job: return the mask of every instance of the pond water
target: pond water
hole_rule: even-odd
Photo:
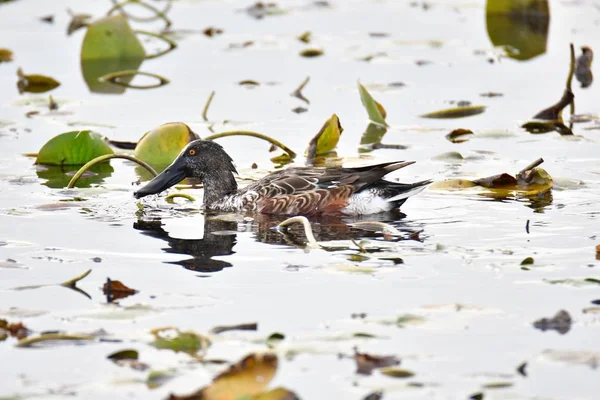
[[[289,12],[257,19],[242,10],[252,2],[178,0],[168,12],[179,48],[163,57],[144,61],[140,69],[167,77],[171,83],[159,88],[111,94],[91,93],[82,76],[79,55],[85,28],[67,36],[68,9],[100,18],[112,5],[110,1],[22,0],[0,5],[1,46],[14,51],[14,61],[0,64],[0,319],[22,323],[36,334],[47,330],[81,334],[105,330],[105,339],[78,343],[64,342],[26,348],[16,347],[14,337],[0,342],[0,398],[165,399],[170,393],[187,394],[208,384],[225,366],[199,362],[186,354],[150,347],[152,328],[170,326],[205,334],[214,326],[256,322],[258,331],[233,331],[215,335],[205,357],[235,362],[250,353],[268,351],[265,339],[275,331],[286,336],[274,349],[279,357],[279,369],[269,387],[285,386],[303,399],[360,399],[380,389],[386,399],[466,399],[481,392],[485,399],[597,399],[600,386],[600,309],[591,302],[600,299],[600,265],[595,248],[600,242],[600,186],[599,97],[596,83],[583,90],[574,79],[576,113],[597,115],[595,121],[573,124],[573,135],[531,134],[519,126],[561,97],[569,69],[569,44],[600,49],[600,9],[595,1],[552,1],[546,49],[525,61],[505,56],[515,49],[495,47],[488,36],[484,1],[329,1],[282,1],[278,5]],[[541,156],[546,161],[541,165],[554,179],[554,189],[540,198],[491,198],[472,192],[425,190],[401,207],[405,216],[381,215],[361,218],[388,222],[404,233],[403,240],[386,240],[382,235],[350,228],[352,218],[311,219],[317,240],[325,242],[326,248],[305,250],[303,229],[293,227],[286,236],[272,229],[281,219],[249,215],[206,216],[181,198],[171,205],[161,197],[144,199],[142,212],[133,196],[140,173],[131,163],[117,159],[80,189],[63,189],[70,176],[37,165],[25,153],[36,153],[49,138],[66,131],[90,128],[114,140],[137,141],[144,133],[165,122],[183,121],[201,136],[238,128],[271,135],[302,154],[311,138],[334,112],[345,127],[336,152],[348,166],[395,160],[416,160],[415,164],[389,176],[404,182],[484,177],[505,172],[513,174]],[[266,143],[253,138],[218,139],[245,177],[275,169]],[[405,145],[407,149],[381,148],[366,152],[359,144],[369,123],[356,86],[358,79],[386,109],[389,126],[382,143]],[[369,376],[356,374],[354,348],[373,355],[395,355],[414,376],[400,379],[375,371]],[[18,94],[16,69],[52,76],[62,84],[51,92],[59,110],[48,111],[48,94]],[[487,106],[484,113],[461,119],[426,119],[418,116],[461,102]],[[108,354],[131,347],[151,369],[140,371],[107,361]],[[566,332],[535,329],[532,322],[552,316],[565,309],[573,320]],[[120,281],[139,292],[110,304],[101,290],[107,278]],[[153,389],[145,384],[149,370],[172,370],[171,379]],[[459,127],[475,132],[467,142],[451,143],[444,135]],[[57,285],[91,269],[92,273],[76,285],[88,295]],[[289,95],[309,75],[310,81],[303,91],[310,104]],[[325,54],[311,59],[298,56],[304,48],[322,48]],[[213,89],[216,93],[205,123],[201,109]],[[131,23],[137,29],[159,31],[163,23]],[[210,38],[200,32],[211,25],[224,31]],[[351,238],[380,252],[362,254]],[[296,36],[312,31],[312,43],[304,45]],[[244,79],[261,83],[255,88],[238,85]],[[231,49],[229,44],[253,41],[252,46]],[[163,44],[143,41],[152,52]],[[201,198],[202,188],[185,191]],[[520,265],[527,256],[535,259],[532,265]],[[463,158],[439,155],[459,151]],[[498,97],[481,97],[481,93],[498,92]],[[300,106],[309,110],[300,114],[290,111]],[[54,23],[39,21],[54,14]],[[368,62],[359,59],[382,53]],[[516,371],[525,362],[525,374]]]

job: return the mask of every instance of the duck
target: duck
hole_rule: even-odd
[[[383,179],[385,175],[415,163],[414,161],[395,161],[354,168],[337,167],[333,168],[303,167],[292,167],[274,172],[240,189],[234,175],[238,173],[232,159],[217,142],[198,139],[189,143],[169,166],[144,186],[134,192],[134,197],[139,199],[149,195],[158,194],[186,178],[195,178],[202,182],[204,187],[203,208],[210,211],[223,212],[256,212],[264,214],[293,216],[330,215],[366,215],[396,210],[410,197],[422,191],[432,181],[426,180],[408,184],[388,181]]]

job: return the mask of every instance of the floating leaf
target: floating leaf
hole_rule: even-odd
[[[295,393],[283,388],[277,388],[272,390],[258,395],[253,396],[248,400],[299,400],[298,396]]]
[[[367,112],[370,120],[381,125],[388,126],[385,120],[386,116],[385,110],[369,93],[364,86],[359,83],[358,85],[361,101]]]
[[[273,332],[266,340],[267,346],[271,348],[273,347],[285,339],[285,335],[281,333],[277,332]]]
[[[128,287],[121,282],[117,280],[106,279],[108,280],[103,286],[103,292],[107,297],[107,302],[111,302],[115,300],[125,298],[132,295],[136,294],[137,290],[132,289]]]
[[[255,331],[259,328],[257,323],[243,323],[245,324],[240,324],[228,326],[218,326],[214,327],[209,331],[212,333],[217,334],[232,330]]]
[[[548,0],[524,1],[503,1],[487,0],[486,5],[486,24],[488,36],[495,47],[502,47],[513,50],[506,52],[508,57],[522,61],[531,59],[546,52],[547,41],[550,18]]]
[[[308,58],[311,58],[318,57],[324,54],[323,50],[319,49],[305,49],[300,52],[300,56]]]
[[[400,364],[400,359],[394,356],[377,356],[364,353],[355,352],[353,357],[356,362],[357,366],[356,373],[364,375],[370,375],[374,369],[380,368],[387,367]]]
[[[37,164],[54,165],[82,165],[97,157],[107,154],[113,154],[113,151],[104,140],[100,134],[87,130],[81,131],[73,131],[60,134],[49,140],[39,151],[36,161]]]
[[[463,107],[458,107],[446,109],[441,110],[421,115],[420,117],[425,118],[444,119],[461,118],[475,115],[480,114],[484,112],[487,106],[465,106]]]
[[[312,35],[310,31],[307,31],[305,32],[299,36],[298,35],[298,40],[299,40],[304,43],[309,43],[311,40]]]
[[[83,40],[81,51],[81,65],[83,76],[91,92],[121,94],[127,88],[107,82],[100,82],[98,78],[114,72],[129,70],[137,70],[147,55],[144,48],[129,25],[125,16],[119,14],[102,18],[90,24]],[[128,84],[134,76],[129,76],[122,79]]]
[[[159,349],[168,349],[177,352],[183,352],[194,356],[199,353],[205,351],[211,344],[210,340],[204,336],[195,333],[190,331],[186,332],[182,332],[177,329],[169,328],[162,328],[151,331],[155,338],[151,345]]]
[[[513,383],[509,382],[492,382],[490,383],[484,384],[482,387],[486,389],[501,389],[511,387],[513,386]]]
[[[13,60],[13,53],[11,50],[4,48],[0,48],[0,63],[5,62],[9,62]]]
[[[529,265],[534,264],[534,259],[531,257],[527,257],[519,264],[522,265]]]
[[[76,14],[68,10],[71,16],[71,20],[67,28],[67,35],[69,36],[76,31],[80,29],[89,25],[87,21],[93,17],[92,15],[88,14]]]
[[[219,28],[210,27],[203,30],[203,34],[207,36],[212,38],[214,36],[219,35],[223,33],[223,30]]]
[[[186,124],[178,122],[164,124],[144,134],[137,144],[134,153],[135,157],[151,165],[159,172],[172,163],[186,145],[190,142],[199,138]]]
[[[178,396],[171,394],[168,400],[237,400],[249,398],[250,399],[257,395],[262,394],[266,387],[274,376],[278,365],[278,360],[276,355],[267,353],[268,354],[250,354],[237,363],[231,366],[225,371],[215,377],[212,384],[188,396]],[[266,397],[263,400],[272,398]],[[276,397],[272,399],[280,399]]]
[[[543,331],[550,330],[555,330],[562,334],[566,333],[570,330],[572,322],[572,318],[568,312],[564,310],[560,310],[551,318],[543,318],[536,321],[533,324],[534,327]]]
[[[307,158],[312,160],[317,156],[326,154],[336,148],[342,133],[343,129],[336,114],[333,114],[324,124],[318,133],[311,140],[305,153]]]
[[[107,358],[114,361],[121,360],[137,360],[139,356],[139,355],[138,351],[131,349],[125,349],[127,350],[123,350],[115,352],[106,357]]]
[[[496,188],[508,186],[513,186],[517,184],[517,179],[511,175],[505,173],[501,174],[483,178],[477,179],[473,181],[476,185],[481,186],[487,188]]]
[[[20,67],[17,71],[18,80],[17,85],[20,94],[25,92],[36,93],[41,93],[49,91],[54,89],[61,84],[53,78],[48,76],[33,74],[25,75]]]
[[[465,135],[469,135],[474,133],[470,130],[468,129],[456,129],[446,135],[446,139],[453,143],[460,143],[464,142],[468,140],[465,136]]]
[[[379,371],[383,374],[390,377],[397,378],[409,378],[415,376],[415,373],[409,370],[397,368],[387,367],[388,368],[383,368]]]

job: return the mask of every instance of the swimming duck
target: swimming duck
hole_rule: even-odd
[[[389,211],[399,208],[409,197],[423,190],[431,181],[427,180],[410,184],[397,183],[383,180],[384,176],[394,171],[414,163],[414,161],[397,161],[356,168],[330,168],[296,167],[277,171],[239,190],[234,176],[237,172],[232,159],[218,143],[199,139],[189,143],[182,151],[173,163],[133,195],[137,198],[159,193],[187,178],[197,178],[204,183],[204,208],[209,210],[229,212],[254,211],[267,214],[298,215],[332,214],[363,215]]]

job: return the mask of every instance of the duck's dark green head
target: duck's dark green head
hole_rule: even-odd
[[[157,194],[180,182],[186,178],[197,178],[205,184],[211,186],[218,185],[221,181],[223,189],[232,190],[231,185],[235,186],[233,190],[238,188],[232,173],[237,173],[231,158],[223,149],[220,145],[214,142],[199,139],[189,143],[172,163],[172,164],[155,177],[143,187],[134,193],[134,197],[141,198],[148,195]]]

